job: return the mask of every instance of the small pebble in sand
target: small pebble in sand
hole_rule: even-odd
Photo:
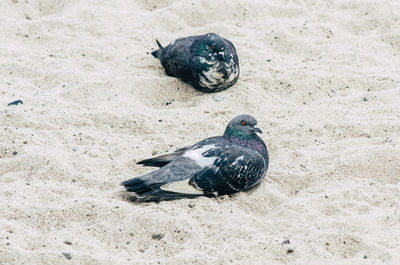
[[[189,204],[190,209],[191,208],[195,207],[195,203],[191,202]]]
[[[23,101],[21,100],[18,100],[14,101],[8,104],[8,106],[14,105],[23,104]]]
[[[165,105],[167,106],[168,105],[173,104],[171,103],[175,100],[174,99],[166,101]]]
[[[285,240],[281,243],[284,244],[290,244],[290,242],[287,238],[287,240]]]
[[[63,242],[65,243],[63,244],[72,245],[72,242],[68,240],[67,240]]]
[[[157,240],[161,240],[164,236],[164,234],[160,233],[156,234],[152,234],[152,239]]]
[[[224,98],[223,96],[215,95],[212,97],[215,102],[219,102],[225,99]]]
[[[71,254],[67,252],[64,252],[62,253],[66,259],[72,259],[72,258]]]
[[[294,250],[289,248],[288,250],[287,248],[287,254],[293,253],[294,251]]]
[[[368,101],[368,98],[364,97],[363,100],[364,102]]]

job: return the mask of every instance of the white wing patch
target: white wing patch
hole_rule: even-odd
[[[209,61],[203,57],[199,57],[201,58],[199,59],[201,63],[205,63],[209,65],[213,65],[213,62]]]
[[[220,72],[218,71],[219,65],[220,62],[217,62],[209,61],[204,58],[200,58],[201,63],[206,63],[211,66],[207,71],[202,71],[202,75],[200,75],[200,84],[204,87],[214,87],[219,85],[228,84],[234,81],[236,77],[237,77],[239,73],[238,67],[234,62],[232,58],[229,62],[230,63],[224,63],[228,74],[228,78],[224,80],[224,75]]]
[[[237,157],[233,163],[231,164],[235,166],[236,166],[239,161],[244,159],[244,155]]]
[[[194,161],[201,167],[209,166],[209,165],[213,164],[213,163],[217,157],[203,157],[202,154],[203,153],[208,150],[216,147],[214,146],[216,145],[206,145],[202,147],[201,148],[189,150],[184,153],[182,157],[186,157]]]
[[[226,64],[227,69],[231,69],[231,73],[230,71],[229,76],[227,80],[225,81],[228,83],[232,82],[238,75],[239,74],[238,67],[234,62],[232,58],[229,63],[229,64],[230,65]]]
[[[184,180],[175,182],[168,183],[161,186],[160,189],[165,191],[181,193],[196,194],[202,195],[205,193],[202,191],[197,189],[188,183],[190,181],[187,179]]]
[[[218,65],[219,64],[215,63],[206,71],[204,71],[201,73],[205,76],[201,76],[200,74],[200,83],[205,87],[215,86],[219,84],[224,82],[223,75],[222,73],[218,72]]]

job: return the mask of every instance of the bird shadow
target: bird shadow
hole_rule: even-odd
[[[173,201],[185,199],[189,199],[187,198],[168,198],[150,197],[152,196],[142,198],[142,197],[136,195],[135,193],[126,191],[120,191],[115,193],[115,196],[122,200],[123,201],[134,204],[149,204],[153,203],[157,204],[163,201]]]
[[[118,198],[123,201],[125,201],[129,203],[136,204],[156,203],[158,203],[160,202],[160,200],[145,200],[139,197],[134,193],[126,191],[117,191],[119,192],[115,192],[114,196]]]

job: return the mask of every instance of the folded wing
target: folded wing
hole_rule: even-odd
[[[267,168],[265,160],[260,153],[250,149],[237,146],[227,149],[217,148],[210,150],[203,154],[203,156],[212,156],[217,158],[212,165],[205,167],[193,176],[189,183],[198,189],[202,190],[206,193],[212,193],[215,195],[231,194],[237,192],[249,189],[259,184],[265,175]]]

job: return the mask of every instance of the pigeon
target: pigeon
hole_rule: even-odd
[[[223,136],[217,136],[205,139],[191,146],[179,149],[169,154],[163,155],[138,162],[144,166],[160,167],[159,169],[120,183],[125,187],[126,191],[135,193],[133,197],[136,202],[171,200],[185,198],[193,198],[201,196],[211,197],[230,194],[251,189],[260,183],[268,170],[269,158],[267,148],[264,142],[257,134],[263,132],[256,126],[257,122],[255,118],[246,114],[242,114],[231,120],[226,128]]]
[[[229,40],[225,39],[214,33],[208,33],[208,34],[183,38],[179,38],[164,48],[157,39],[156,41],[160,49],[151,52],[155,58],[159,59],[167,74],[167,75],[177,77],[190,84],[198,90],[205,92],[216,92],[226,89],[236,83],[240,73],[238,58],[235,47]]]

